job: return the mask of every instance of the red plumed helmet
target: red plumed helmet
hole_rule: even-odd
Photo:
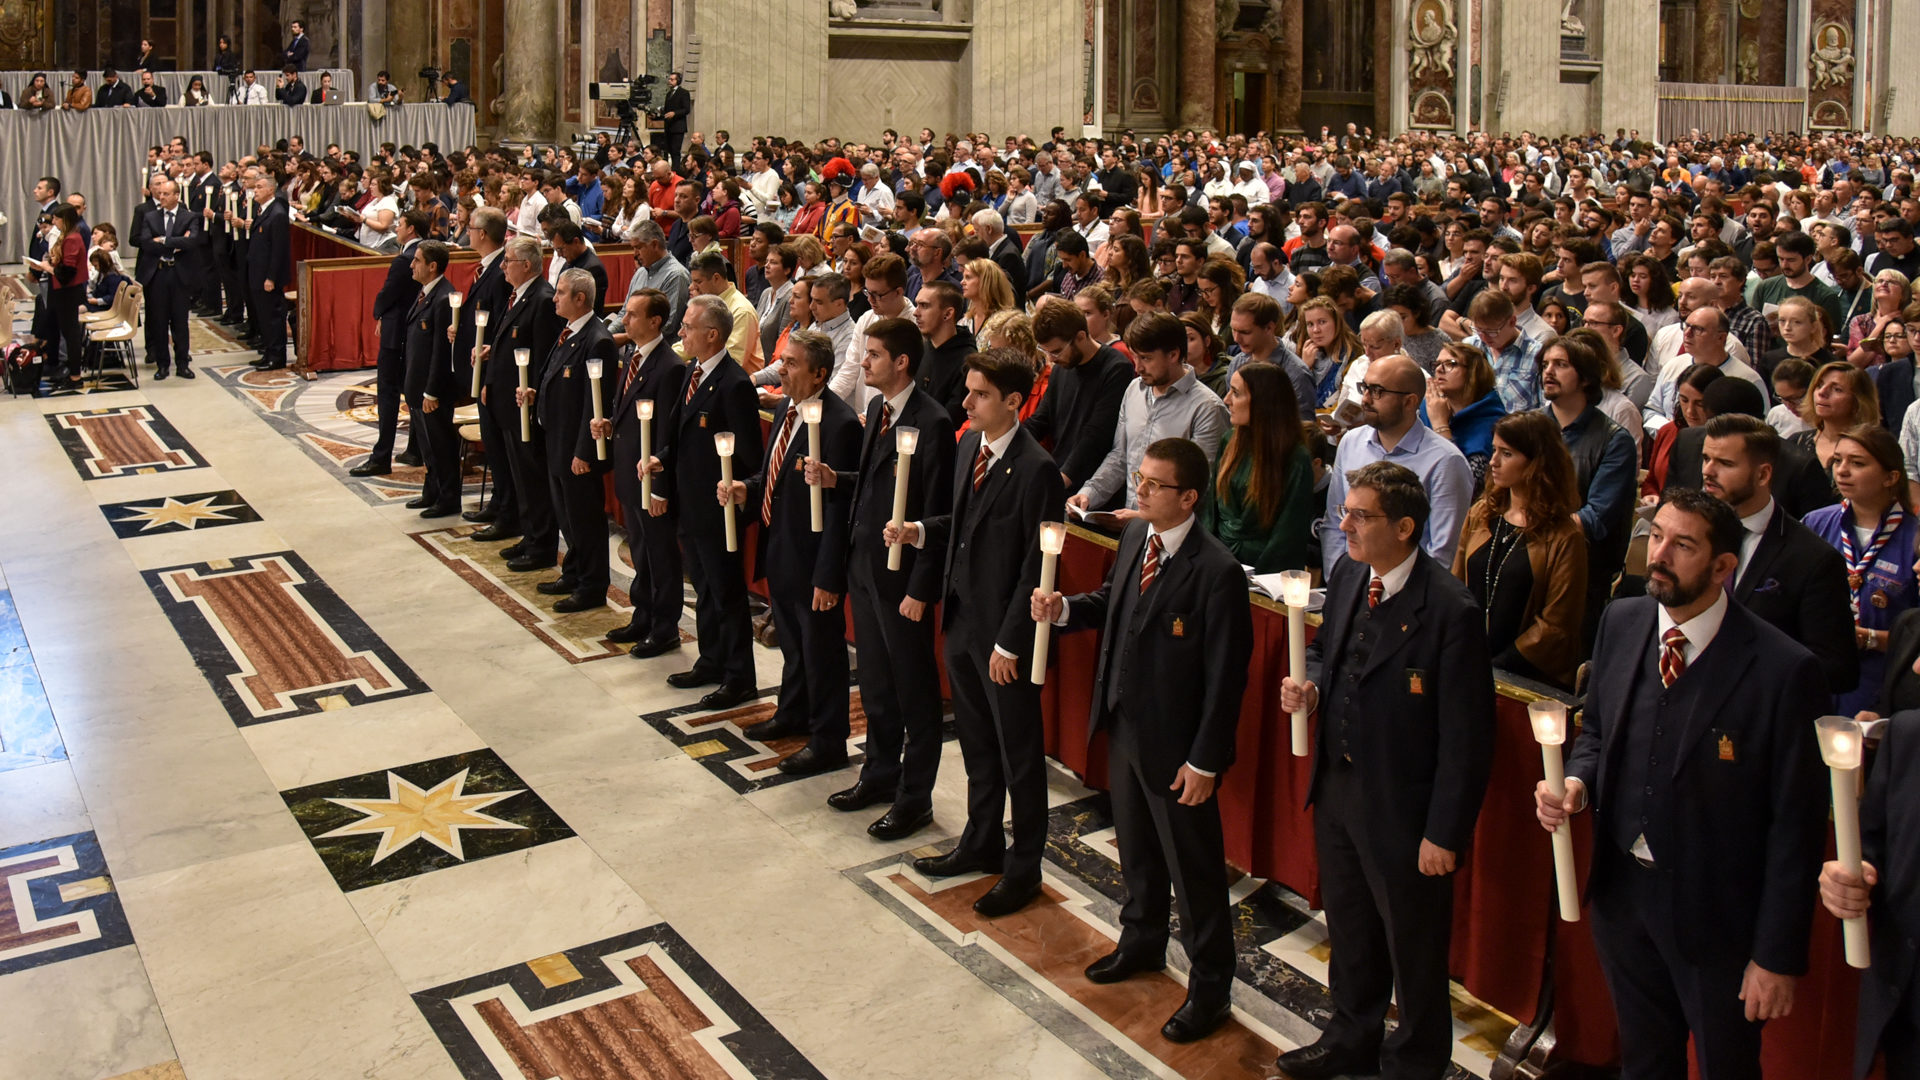
[[[821,173],[823,181],[832,181],[839,180],[844,184],[852,179],[857,175],[857,171],[851,163],[845,157],[836,157],[829,160],[822,168]]]
[[[962,190],[971,191],[975,188],[975,184],[970,174],[964,170],[949,174],[941,180],[939,187],[944,198],[950,200],[954,197],[955,193]]]

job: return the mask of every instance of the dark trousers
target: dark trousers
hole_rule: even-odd
[[[1688,1075],[1688,1041],[1691,1034],[1702,1080],[1760,1080],[1761,1022],[1747,1022],[1739,996],[1747,960],[1704,961],[1683,957],[1674,929],[1672,876],[1643,866],[1603,835],[1595,841],[1595,858],[1612,860],[1607,879],[1591,896],[1592,928],[1602,967],[1618,1015],[1622,1052],[1622,1080],[1684,1080]]]
[[[247,286],[247,247],[244,239],[229,242],[221,268],[221,272],[226,296],[225,315],[228,319],[240,321],[244,324],[250,323],[250,291]]]
[[[1020,882],[1038,881],[1047,827],[1047,792],[1040,688],[1031,684],[1025,662],[1014,682],[1004,686],[993,683],[988,674],[991,646],[974,651],[955,644],[967,636],[950,629],[945,652],[957,734],[967,775],[968,819],[955,851],[967,859],[1002,863],[1004,875]],[[1006,849],[1002,820],[1010,799],[1014,845]]]
[[[194,304],[196,308],[217,313],[222,308],[222,277],[220,271],[225,239],[209,236],[209,243],[193,252],[194,272]]]
[[[604,482],[600,474],[557,474],[549,469],[549,492],[551,505],[558,515],[567,548],[561,567],[562,580],[573,582],[573,594],[593,600],[605,601],[610,580],[607,521],[604,504]]]
[[[406,366],[404,351],[399,347],[390,348],[382,346],[377,355],[376,388],[377,431],[376,441],[370,453],[370,461],[391,463],[398,426],[400,405],[403,395]],[[416,418],[409,423],[409,450],[413,449],[413,432]]]
[[[410,413],[410,431],[418,443],[426,470],[422,493],[436,507],[457,506],[462,493],[459,442],[453,419],[452,402],[442,400],[434,411],[429,413],[424,410],[422,397],[410,396],[408,402]]]
[[[532,440],[520,440],[519,407],[515,404],[509,406],[512,418],[507,427],[510,471],[517,491],[525,493],[518,506],[522,535],[521,548],[529,556],[552,556],[558,553],[559,537],[555,505],[551,493],[542,432],[535,426],[531,427]],[[496,394],[498,388],[487,388],[486,393],[491,400]]]
[[[36,332],[46,343],[47,362],[44,371],[49,378],[78,377],[84,372],[82,331],[79,315],[85,299],[85,287],[47,289],[46,320],[36,320],[37,325],[43,322],[46,333]]]
[[[622,503],[634,575],[629,597],[633,606],[632,625],[645,631],[642,640],[652,642],[677,638],[680,617],[684,604],[684,576],[677,532],[677,515],[670,512],[657,518],[649,516],[639,506],[637,501]]]
[[[709,531],[690,527],[683,517],[681,539],[688,575],[696,591],[696,630],[699,654],[694,670],[719,676],[727,682],[756,685],[751,650],[751,621],[741,554],[725,550],[724,535],[717,527]],[[742,547],[748,540],[746,521],[742,521],[739,528]]]
[[[185,371],[190,367],[189,336],[189,313],[191,281],[185,258],[171,267],[160,266],[145,287],[147,358],[162,372],[170,370],[169,339],[172,345],[172,367]]]
[[[1895,1012],[1882,1030],[1880,1037],[1880,1048],[1884,1056],[1886,1077],[1909,1077],[1920,1076],[1920,991],[1920,978],[1910,977],[1908,985]],[[1856,1072],[1864,1072],[1866,1066],[1862,1065]]]
[[[275,282],[272,290],[256,287],[251,292],[258,323],[259,351],[262,358],[274,366],[285,366],[287,359],[287,317],[283,282]]]
[[[913,622],[898,613],[905,583],[888,588],[872,580],[872,574],[856,564],[850,573],[848,599],[852,606],[856,644],[860,654],[859,680],[867,727],[862,783],[895,789],[894,806],[916,812],[929,806],[941,756],[941,705],[934,622],[938,608],[929,603],[921,619]],[[864,559],[864,553],[856,552],[855,560]]]
[[[1368,1057],[1378,1048],[1384,1080],[1439,1080],[1448,1068],[1453,1040],[1448,968],[1454,887],[1453,875],[1427,877],[1418,870],[1419,835],[1379,820],[1378,800],[1367,793],[1352,766],[1335,760],[1323,777],[1315,807],[1315,841],[1320,862],[1323,905],[1331,946],[1330,989],[1335,1011],[1321,1041]],[[1382,1038],[1390,998],[1398,1002],[1398,1025],[1392,1034]]]
[[[492,484],[488,506],[495,513],[494,526],[510,533],[519,529],[519,488],[512,473],[509,437],[503,425],[511,423],[517,435],[518,407],[509,401],[504,404],[496,398],[512,398],[510,393],[502,394],[497,389],[482,387],[489,401],[478,408],[479,427]]]
[[[838,605],[826,611],[812,611],[813,588],[810,579],[797,583],[769,583],[769,599],[783,662],[776,716],[783,726],[806,727],[814,752],[836,758],[845,754],[850,733],[849,666],[845,637],[845,611]]]
[[[675,131],[671,130],[662,131],[661,140],[664,151],[669,155],[671,166],[677,173],[680,169],[682,160],[682,149],[686,135],[684,130]]]
[[[1123,878],[1128,894],[1120,914],[1122,932],[1117,948],[1129,957],[1163,958],[1169,931],[1169,888],[1178,905],[1183,942],[1191,963],[1189,994],[1204,1000],[1223,1001],[1229,996],[1236,961],[1221,820],[1217,797],[1197,806],[1183,806],[1165,785],[1148,782],[1137,739],[1128,730],[1139,722],[1120,710],[1109,733],[1111,799]]]

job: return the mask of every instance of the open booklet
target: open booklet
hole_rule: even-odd
[[[1108,511],[1091,511],[1069,504],[1067,508],[1068,513],[1074,520],[1103,530],[1118,531],[1124,527],[1125,521],[1116,514]]]

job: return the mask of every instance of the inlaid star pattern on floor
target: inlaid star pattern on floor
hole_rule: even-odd
[[[464,769],[426,790],[392,773],[387,774],[391,795],[386,799],[330,798],[326,801],[367,815],[364,819],[322,834],[323,838],[378,834],[380,841],[371,862],[376,865],[415,841],[425,840],[463,862],[465,858],[460,832],[467,829],[525,829],[524,825],[502,820],[482,812],[484,808],[523,792],[516,790],[471,794],[463,793],[469,770]]]
[[[235,491],[225,491],[190,494],[106,505],[102,508],[117,535],[123,539],[159,533],[187,531],[261,520],[258,514]]]

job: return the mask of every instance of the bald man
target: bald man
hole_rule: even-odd
[[[1676,308],[1682,317],[1679,322],[1662,328],[1653,336],[1645,369],[1657,374],[1676,357],[1690,351],[1683,339],[1684,318],[1702,306],[1720,306],[1722,290],[1709,278],[1686,278],[1676,286]],[[1746,347],[1736,335],[1728,339],[1727,353],[1750,367],[1754,363]]]

